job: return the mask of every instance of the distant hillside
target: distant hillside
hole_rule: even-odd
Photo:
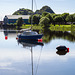
[[[54,13],[54,11],[48,6],[43,6],[40,10],[36,10],[35,14],[42,14],[44,12]]]
[[[43,6],[40,10],[36,10],[34,13],[32,10],[23,8],[18,10],[13,13],[13,15],[31,15],[32,13],[37,14],[42,14],[44,12],[54,13],[54,11],[48,6]]]
[[[20,9],[14,12],[13,15],[30,15],[34,12],[32,10],[23,8],[21,9]]]

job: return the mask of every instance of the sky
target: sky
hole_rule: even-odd
[[[72,14],[75,13],[75,0],[34,0],[34,11],[38,9],[38,10],[42,8],[42,7],[46,5],[50,7],[51,7],[52,10],[57,14],[68,13]],[[7,15],[12,15],[13,13],[21,8],[31,9],[31,1],[33,0],[0,0],[0,20],[3,20],[4,16]]]

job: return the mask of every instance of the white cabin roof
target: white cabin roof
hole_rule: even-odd
[[[17,19],[21,17],[23,18],[21,19],[29,19],[30,15],[4,15],[7,16],[8,19]]]

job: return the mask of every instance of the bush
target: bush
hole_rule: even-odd
[[[39,24],[43,27],[48,27],[49,26],[49,22],[50,22],[49,18],[45,17],[43,17],[40,19],[40,23]]]

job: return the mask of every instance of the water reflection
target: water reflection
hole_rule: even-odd
[[[70,74],[74,75],[73,72],[74,74],[75,67],[73,66],[75,63],[75,43],[71,43],[71,42],[75,41],[73,40],[70,42],[70,37],[72,40],[72,38],[74,39],[75,36],[71,32],[68,32],[68,36],[66,32],[62,32],[58,31],[60,32],[50,31],[51,30],[47,31],[48,30],[43,31],[44,35],[43,40],[45,42],[47,42],[43,45],[43,43],[38,42],[18,40],[18,41],[16,40],[17,32],[15,31],[11,31],[7,30],[7,32],[1,31],[3,32],[0,32],[1,37],[0,38],[0,74],[3,75],[31,75],[31,70],[32,70],[32,74],[36,75],[36,67],[37,69],[38,68],[37,75],[60,75],[58,74],[63,75],[72,75]],[[69,54],[65,53],[67,52],[61,51],[63,52],[57,51],[56,50],[56,46],[61,44],[64,44],[70,48],[71,49]],[[5,37],[5,34],[6,32],[9,39],[6,42],[3,38]],[[38,62],[38,61],[40,57],[39,66],[37,68]],[[42,50],[41,52],[40,46],[42,46]],[[64,38],[65,36],[66,41],[62,39],[64,39]],[[32,69],[31,67],[31,62],[32,64]],[[59,56],[59,55],[63,55],[64,56]],[[62,36],[65,35],[64,37]],[[66,39],[69,38],[68,40]],[[41,54],[41,58],[40,56]],[[32,61],[33,59],[33,63]],[[54,39],[56,40],[53,40]]]
[[[59,55],[66,55],[67,52],[68,54],[68,51],[64,50],[59,50],[55,52]]]
[[[65,31],[52,31],[48,29],[44,29],[43,32],[44,35],[43,40],[46,44],[47,43],[54,39],[61,39],[59,38],[70,41],[71,42],[75,42],[75,35],[73,30],[72,32],[70,31],[71,32]]]
[[[32,75],[34,75],[34,71],[33,62],[33,47],[38,45],[42,46],[45,45],[41,42],[30,40],[18,40],[18,45],[19,43],[23,45],[24,49],[25,48],[29,47],[31,52],[31,61],[32,69],[31,67],[32,71]]]
[[[41,42],[30,40],[18,40],[18,45],[19,43],[23,45],[23,47],[33,47],[38,45],[42,46],[45,45]]]
[[[47,28],[43,30],[43,34],[45,35],[43,36],[43,42],[46,43],[50,42],[51,40],[53,40],[53,39],[64,39],[64,40],[67,40],[71,42],[75,42],[75,31],[69,31],[69,32],[68,31],[51,31],[50,29]],[[12,34],[14,36],[14,33],[18,33],[19,32],[19,30],[15,30],[15,29],[7,29],[7,28],[3,28],[4,34],[5,36],[8,36],[9,39],[9,36],[11,37],[11,35],[10,34]],[[13,34],[12,33],[13,33]]]

